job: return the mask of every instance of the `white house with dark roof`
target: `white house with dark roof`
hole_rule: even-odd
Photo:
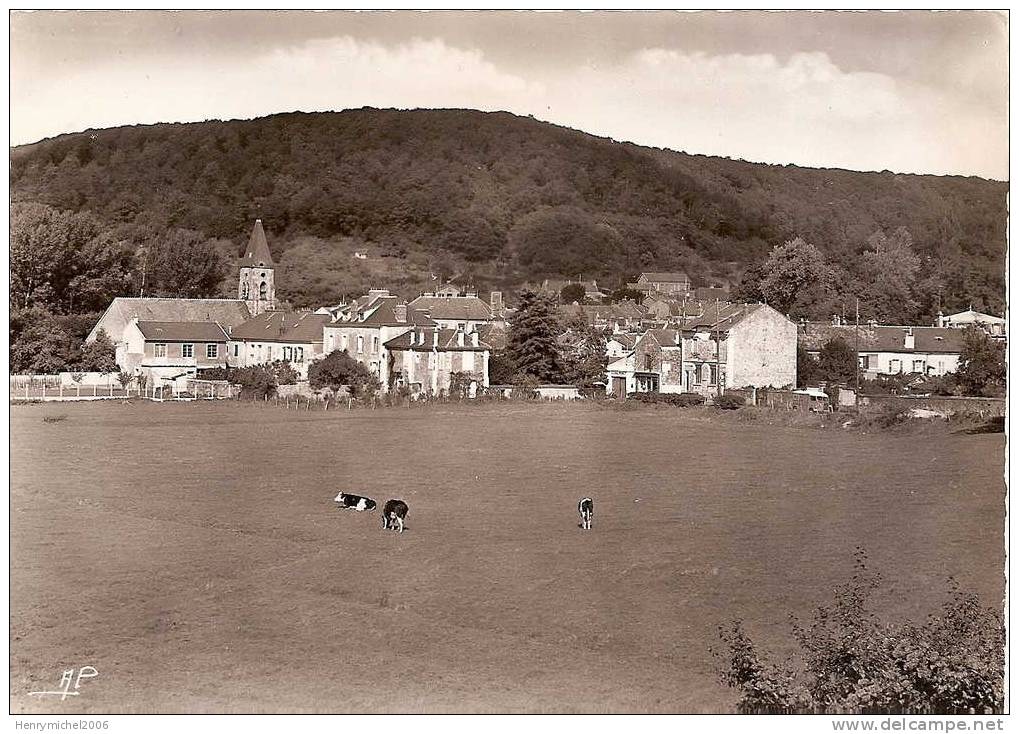
[[[122,335],[123,350],[119,355],[121,370],[133,375],[144,375],[152,386],[158,387],[167,382],[175,382],[197,377],[202,369],[222,367],[227,366],[227,333],[218,323],[205,321],[190,322],[154,321],[132,319],[125,328]]]
[[[1006,335],[1006,320],[1000,317],[976,311],[971,308],[964,311],[946,316],[939,312],[936,326],[940,327],[961,328],[967,328],[971,326],[976,326],[984,330],[990,337],[998,339],[1004,339]]]
[[[250,319],[231,331],[228,347],[228,358],[231,366],[244,367],[280,361],[289,362],[302,378],[306,379],[310,363],[324,356],[324,329],[331,319],[328,315],[307,312],[266,311]]]
[[[902,326],[867,324],[858,326],[811,322],[803,322],[799,328],[799,341],[811,356],[819,356],[821,347],[832,338],[841,337],[854,349],[858,344],[858,356],[862,377],[872,378],[878,375],[915,374],[938,376],[957,371],[964,343],[965,333],[964,329],[945,327]]]

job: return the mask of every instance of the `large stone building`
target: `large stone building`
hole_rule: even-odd
[[[854,325],[805,322],[799,326],[799,342],[811,356],[818,357],[822,346],[833,338],[841,338],[852,348],[857,348],[861,377],[870,379],[880,375],[914,374],[918,375],[939,376],[957,371],[965,339],[965,329],[946,327],[899,326],[868,324]]]
[[[688,319],[681,328],[649,330],[636,341],[633,351],[609,364],[607,392],[622,397],[633,392],[691,392],[713,397],[728,388],[759,387],[794,387],[796,383],[797,326],[774,309],[764,304],[730,304],[707,308],[700,316]]]
[[[463,331],[433,326],[413,329],[384,343],[389,358],[386,370],[388,387],[394,390],[405,388],[413,395],[423,394],[436,395],[449,394],[456,378],[470,397],[475,397],[478,390],[488,386],[488,364],[491,352],[490,346],[481,340],[477,331],[467,333]]]
[[[151,387],[159,387],[170,382],[182,388],[186,380],[199,377],[202,369],[224,367],[228,364],[227,351],[228,334],[219,323],[208,321],[147,321],[132,319],[125,328],[122,338],[123,351],[120,357],[122,370],[133,375],[144,375]]]

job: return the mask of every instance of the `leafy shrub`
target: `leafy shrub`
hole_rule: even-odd
[[[1005,631],[1000,612],[981,605],[976,595],[962,592],[951,578],[948,597],[939,615],[930,615],[924,624],[909,623],[898,625],[883,622],[868,608],[869,597],[880,584],[881,576],[868,570],[865,551],[857,548],[852,579],[834,589],[834,604],[818,606],[810,625],[802,625],[793,618],[793,634],[799,645],[801,674],[763,662],[739,621],[718,631],[725,650],[713,651],[720,662],[720,682],[741,692],[738,706],[742,712],[773,713],[793,709],[833,713],[849,710],[859,713],[913,712],[939,714],[965,712],[985,713],[1002,710]]]
[[[733,393],[726,393],[714,399],[714,404],[718,407],[724,410],[733,410],[741,408],[746,404],[746,400],[741,394]]]
[[[659,393],[630,393],[626,399],[651,404],[662,404],[671,405],[679,407],[687,407],[704,404],[705,400],[704,396],[694,393],[681,393],[677,394]]]
[[[348,387],[354,399],[373,395],[380,389],[380,384],[376,376],[369,371],[364,365],[351,357],[345,351],[337,350],[332,352],[323,359],[315,362],[309,368],[308,374],[310,387],[314,389]]]
[[[530,375],[518,375],[514,380],[514,386],[510,393],[510,399],[517,400],[537,400],[540,396],[537,389],[541,383],[537,378]]]

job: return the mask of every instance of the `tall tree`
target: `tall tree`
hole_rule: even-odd
[[[857,367],[857,353],[842,336],[838,336],[830,339],[822,346],[819,352],[819,371],[822,378],[829,381],[847,383],[855,379]]]
[[[219,287],[226,269],[225,258],[215,242],[191,230],[173,229],[151,243],[148,254],[150,286],[146,288],[147,294],[184,298],[204,298],[219,295]]]
[[[815,247],[798,237],[774,248],[760,270],[761,277],[759,291],[761,298],[778,310],[795,315],[816,318],[825,318],[832,305],[831,301],[836,298],[835,273],[825,260],[823,254]]]
[[[914,253],[912,236],[905,228],[899,227],[889,237],[882,232],[877,232],[868,239],[869,249],[862,254],[860,286],[861,312],[870,317],[885,322],[912,323],[917,316],[918,304],[914,292],[920,269],[920,257]]]
[[[1004,343],[993,340],[983,331],[977,327],[971,326],[966,330],[963,347],[960,356],[959,367],[956,373],[957,380],[968,395],[984,395],[991,396],[1000,394],[1005,390],[1007,372],[1006,368]]]
[[[542,382],[557,383],[564,379],[564,371],[560,356],[557,338],[561,332],[561,328],[554,297],[525,290],[519,294],[519,306],[510,323],[507,352],[514,364],[518,375],[523,377],[530,376]]]

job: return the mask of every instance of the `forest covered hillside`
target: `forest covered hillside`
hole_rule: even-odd
[[[797,237],[816,248],[833,272],[832,293],[843,301],[874,277],[864,266],[877,234],[899,232],[915,265],[908,288],[917,288],[910,310],[897,318],[928,318],[938,303],[947,310],[970,306],[999,313],[1004,309],[1004,269],[1007,184],[974,178],[867,173],[758,164],[635,146],[509,114],[458,110],[360,110],[331,113],[287,113],[253,120],[125,127],[66,135],[11,150],[11,195],[15,205],[40,205],[89,218],[89,229],[134,251],[134,262],[120,262],[128,290],[138,288],[142,272],[154,273],[138,254],[185,247],[192,253],[219,251],[225,264],[243,247],[255,216],[263,220],[280,270],[276,279],[281,296],[298,306],[329,302],[384,280],[409,292],[452,274],[484,286],[506,288],[544,276],[596,278],[614,288],[643,270],[685,269],[698,284],[721,281],[737,284],[747,268],[762,265],[773,248]],[[51,294],[52,304],[22,298],[19,307],[38,305],[65,312],[77,310]],[[150,279],[149,290],[171,292],[172,257],[162,265],[166,283]],[[217,290],[228,291],[233,271],[225,266]],[[30,228],[48,217],[37,208],[25,220]],[[369,251],[367,261],[350,257],[357,248]]]

